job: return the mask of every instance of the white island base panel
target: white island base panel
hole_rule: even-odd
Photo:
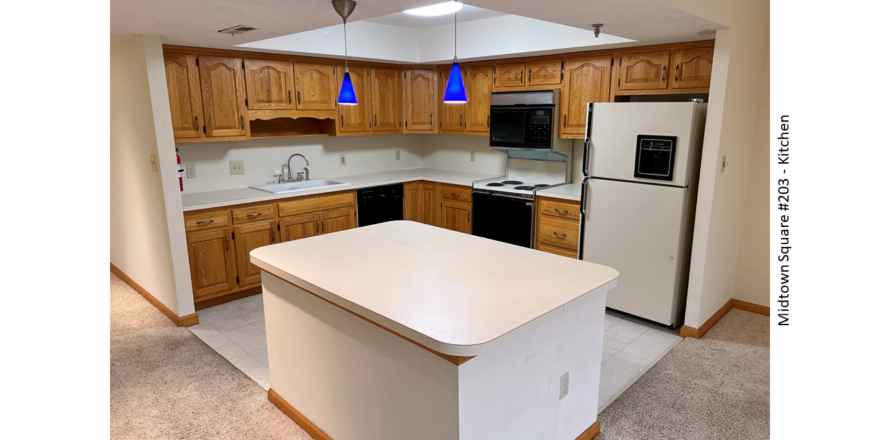
[[[262,276],[272,393],[276,394],[304,418],[326,434],[313,437],[340,440],[472,440],[549,439],[574,440],[596,423],[606,294],[607,289],[596,289],[565,308],[563,314],[493,350],[458,365],[359,316],[263,271]],[[567,371],[569,375],[569,394],[560,400],[560,379]]]

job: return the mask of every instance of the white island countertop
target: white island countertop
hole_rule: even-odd
[[[251,262],[265,271],[360,316],[386,327],[431,349],[451,356],[474,356],[488,352],[564,314],[567,307],[574,307],[596,294],[600,294],[617,285],[618,272],[612,268],[409,221],[395,221],[258,248],[250,253]]]
[[[390,184],[421,180],[469,186],[475,181],[499,176],[429,168],[412,168],[408,169],[356,175],[328,177],[333,180],[349,183],[348,185],[276,194],[248,187],[184,194],[182,196],[183,212],[264,201],[289,198],[301,196],[349,190],[380,185]]]

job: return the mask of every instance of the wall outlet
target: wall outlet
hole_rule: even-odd
[[[569,372],[567,372],[561,376],[560,381],[560,385],[559,400],[561,400],[568,395],[569,391]]]
[[[156,154],[150,154],[150,158],[151,168],[153,172],[158,172],[158,167],[157,158]]]
[[[238,175],[245,174],[244,167],[244,161],[231,161],[229,162],[230,166],[230,174],[233,175]]]
[[[395,155],[396,160],[400,160],[400,150],[396,150],[396,157]]]
[[[471,151],[470,154],[470,160],[471,162],[475,162],[475,151]]]
[[[194,178],[196,177],[196,173],[195,164],[187,164],[186,167],[186,175],[188,179],[190,178]]]
[[[341,154],[339,155],[340,161],[340,166],[346,166],[346,159],[345,154]]]

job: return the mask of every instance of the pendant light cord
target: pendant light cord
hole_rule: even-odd
[[[348,71],[348,67],[347,62],[348,62],[347,55],[347,42],[346,19],[343,19],[344,25],[344,34],[345,60],[346,72]]]
[[[457,61],[457,11],[455,11],[454,14],[454,61]]]

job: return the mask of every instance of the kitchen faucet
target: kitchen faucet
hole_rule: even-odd
[[[288,168],[287,181],[290,182],[294,181],[291,174],[291,170],[290,163],[291,159],[297,156],[301,157],[304,159],[306,166],[303,167],[305,174],[305,179],[303,179],[302,172],[297,173],[297,177],[296,181],[306,180],[306,181],[310,180],[309,173],[309,169],[306,167],[309,166],[309,162],[304,155],[297,153],[290,155],[287,165]]]

